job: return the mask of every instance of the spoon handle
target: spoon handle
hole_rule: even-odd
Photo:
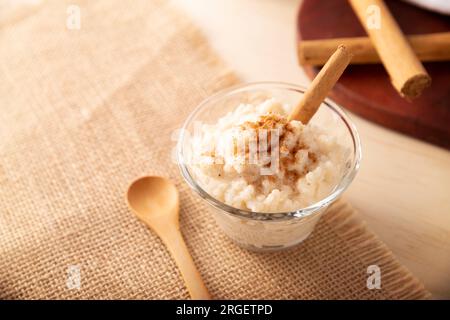
[[[189,293],[193,300],[207,300],[211,299],[210,295],[204,283],[200,274],[197,269],[185,243],[179,228],[175,226],[170,228],[161,238],[166,245],[169,251],[173,257],[181,273]]]

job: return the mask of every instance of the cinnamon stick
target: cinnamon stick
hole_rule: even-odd
[[[309,65],[320,66],[325,64],[329,56],[334,52],[336,47],[340,44],[345,45],[354,55],[351,64],[365,64],[380,63],[380,58],[372,43],[368,37],[354,37],[350,38],[321,39],[317,40],[302,40],[298,46],[298,56],[300,65]],[[417,57],[423,62],[436,61],[446,61],[450,60],[450,32],[444,32],[440,33],[436,33],[407,36],[407,39]]]
[[[352,57],[352,55],[346,47],[340,44],[338,48],[332,55],[320,71],[304,94],[299,104],[295,106],[287,120],[296,120],[300,121],[304,124],[307,124],[319,108],[321,103],[326,97],[328,93],[338,80],[349,63]]]
[[[388,9],[383,0],[348,0],[365,29],[389,75],[393,85],[401,95],[409,99],[413,99],[419,96],[425,88],[431,84],[431,79],[419,60]],[[379,27],[375,27],[368,23],[371,17],[368,15],[374,7],[379,14],[380,19]]]

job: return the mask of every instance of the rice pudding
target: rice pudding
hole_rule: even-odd
[[[202,124],[197,128],[192,141],[193,153],[196,157],[192,167],[196,180],[206,192],[222,202],[236,208],[254,212],[271,213],[294,211],[309,206],[330,194],[341,180],[350,150],[339,143],[338,139],[312,123],[305,125],[298,121],[288,121],[287,119],[291,106],[282,103],[271,97],[260,104],[241,104],[220,119],[213,125]]]

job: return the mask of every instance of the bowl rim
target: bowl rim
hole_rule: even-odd
[[[221,90],[213,94],[201,102],[188,117],[185,121],[179,135],[176,152],[177,156],[177,161],[181,174],[191,188],[211,205],[230,215],[249,220],[278,221],[300,219],[307,217],[330,205],[346,190],[353,180],[359,170],[362,157],[360,137],[354,124],[349,117],[340,106],[327,97],[322,103],[335,112],[344,123],[352,137],[354,158],[353,165],[332,192],[322,199],[306,207],[294,211],[280,212],[257,212],[236,208],[222,202],[211,195],[200,186],[193,177],[189,170],[183,154],[183,143],[188,126],[199,112],[207,105],[228,96],[238,93],[248,91],[254,87],[267,87],[295,91],[303,94],[307,88],[302,86],[285,82],[265,81],[259,82],[248,82],[232,86]]]

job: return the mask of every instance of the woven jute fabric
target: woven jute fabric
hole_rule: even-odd
[[[189,298],[178,270],[159,238],[136,219],[127,208],[124,198],[128,183],[139,176],[154,174],[171,178],[179,186],[181,201],[181,229],[193,257],[213,297],[223,299],[349,299],[381,299],[426,298],[428,294],[419,281],[397,262],[391,253],[363,224],[348,204],[341,200],[329,210],[309,239],[294,249],[266,254],[249,252],[236,246],[219,231],[205,205],[184,183],[172,158],[176,130],[200,101],[215,91],[238,81],[209,47],[201,33],[167,1],[76,0],[81,16],[80,28],[70,29],[66,19],[75,11],[67,9],[70,2],[55,0],[38,2],[1,16],[0,35],[0,299],[81,299],[178,299]],[[381,289],[369,289],[367,267],[377,265],[381,272]]]

